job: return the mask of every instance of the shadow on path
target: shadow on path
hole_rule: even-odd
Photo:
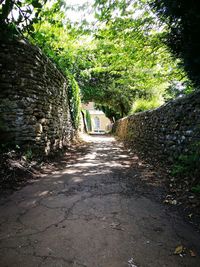
[[[192,257],[188,254],[183,257],[173,254],[177,245],[182,244],[188,248],[195,250],[199,253],[200,246],[199,241],[199,235],[192,230],[176,213],[169,214],[164,206],[154,199],[154,195],[159,197],[159,182],[154,181],[155,175],[147,166],[143,166],[137,156],[124,149],[122,145],[114,140],[114,138],[105,136],[86,136],[87,149],[78,152],[75,157],[68,161],[65,167],[61,170],[36,181],[16,192],[0,203],[0,267],[58,266],[113,267],[171,267],[175,266],[196,267],[200,266],[199,256]],[[148,180],[150,185],[145,185],[141,180]],[[66,164],[62,161],[62,167]]]

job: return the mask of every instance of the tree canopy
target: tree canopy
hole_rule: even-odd
[[[180,60],[174,60],[168,50],[166,45],[161,41],[166,30],[164,25],[160,23],[155,15],[148,8],[148,6],[138,1],[134,5],[125,3],[125,1],[96,1],[96,13],[100,22],[100,26],[94,35],[95,49],[95,63],[93,67],[82,72],[85,78],[82,88],[84,98],[88,100],[92,97],[95,102],[106,106],[119,113],[123,116],[128,114],[132,111],[142,111],[136,109],[136,103],[142,99],[150,104],[147,108],[152,108],[158,106],[164,102],[166,94],[168,96],[167,89],[176,81],[182,80],[183,84],[186,81],[184,72],[180,66]]]
[[[92,6],[95,20],[90,22],[85,19],[75,22],[70,21],[66,14],[72,7],[60,0],[54,1],[30,0],[20,1],[4,0],[1,6],[0,22],[22,33],[33,43],[41,47],[45,54],[51,58],[62,72],[69,77],[73,76],[80,87],[82,102],[94,101],[111,118],[118,118],[128,114],[159,106],[166,100],[186,91],[191,90],[190,81],[182,67],[185,58],[179,53],[176,60],[172,55],[165,41],[170,32],[168,23],[158,18],[156,14],[152,12],[156,7],[156,0],[151,10],[149,3],[145,0],[132,1],[120,0],[116,1],[96,0]],[[88,5],[86,4],[80,8],[87,10]],[[161,13],[162,8],[156,10]]]
[[[46,0],[1,0],[0,3],[1,4],[0,9],[0,24],[1,30],[6,28],[6,26],[10,29],[12,33],[18,33],[22,32],[26,30],[28,31],[32,31],[33,30],[33,26],[32,26],[34,22],[38,21],[39,14],[42,9],[43,5],[48,1]]]
[[[199,16],[200,2],[193,0],[188,1],[182,0],[151,0],[150,4],[156,12],[161,20],[167,24],[168,30],[165,40],[166,43],[170,49],[170,51],[174,54],[175,58],[179,58],[183,59],[184,67],[189,76],[196,86],[200,86],[200,37],[200,14]]]

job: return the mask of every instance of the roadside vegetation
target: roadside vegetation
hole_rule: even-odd
[[[166,40],[170,33],[169,20],[159,19],[157,13],[163,18],[162,10],[155,0],[153,4],[148,1],[105,1],[97,0],[86,3],[82,6],[73,6],[62,0],[53,1],[39,0],[17,1],[7,0],[2,2],[0,22],[10,35],[22,35],[29,39],[32,43],[38,45],[66,76],[74,77],[80,89],[80,95],[83,102],[93,101],[108,113],[112,113],[112,118],[117,119],[129,114],[158,107],[166,101],[180,95],[193,91],[192,83],[184,69],[184,58],[180,55],[175,58]],[[70,10],[77,13],[81,10],[87,13],[89,8],[94,20],[89,21],[85,18],[72,22],[68,16]],[[77,98],[77,89],[71,92],[71,98]],[[71,112],[76,112],[80,101],[76,100],[77,108],[73,105]],[[76,113],[73,117],[77,125]]]

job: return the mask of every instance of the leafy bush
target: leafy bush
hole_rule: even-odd
[[[149,100],[145,99],[140,98],[142,99],[137,99],[134,103],[130,113],[131,114],[144,111],[147,110],[153,109],[160,106],[162,103],[163,105],[163,101],[157,98],[153,98]]]
[[[67,71],[68,85],[68,90],[69,104],[70,112],[72,120],[73,125],[75,129],[78,129],[80,121],[80,111],[81,113],[80,104],[81,103],[80,96],[80,90],[78,84],[74,78],[73,75],[68,72]]]

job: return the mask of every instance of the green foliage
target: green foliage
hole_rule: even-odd
[[[106,117],[107,117],[111,120],[110,121],[114,123],[116,120],[120,119],[121,115],[120,117],[120,113],[115,111],[111,108],[110,107],[97,104],[95,106],[96,108],[101,110],[105,113]]]
[[[42,6],[37,3],[46,3],[46,1],[38,0],[26,0],[21,4],[24,8],[28,3],[27,12],[28,14],[31,4],[33,12],[27,25],[31,25],[32,31],[28,31],[27,36],[31,42],[39,46],[43,51],[69,79],[69,87],[70,107],[75,129],[78,127],[79,107],[80,102],[79,98],[78,85],[79,85],[83,102],[93,101],[98,104],[110,119],[114,120],[129,114],[134,102],[134,107],[132,112],[136,112],[156,107],[162,103],[161,99],[169,99],[177,96],[178,92],[174,85],[179,81],[185,84],[188,80],[184,72],[180,66],[181,61],[172,59],[167,47],[162,41],[167,33],[167,27],[164,23],[160,23],[155,15],[150,11],[146,0],[136,1],[128,1],[120,0],[116,1],[102,0],[96,0],[94,6],[97,20],[95,26],[84,21],[77,24],[69,21],[66,17],[66,11],[71,9],[63,1],[57,0]],[[6,21],[4,18],[4,22],[13,27],[21,28],[25,31],[26,27],[22,25],[22,21],[13,22],[8,15]],[[13,2],[8,0],[3,2]],[[38,11],[38,15],[33,15]]]
[[[167,100],[174,99],[183,95],[186,95],[192,93],[194,91],[194,87],[193,87],[191,82],[190,81],[186,81],[182,83],[177,81],[172,81],[164,94],[164,99]]]
[[[56,1],[51,7],[45,7],[41,13],[41,19],[34,25],[35,31],[29,37],[32,42],[40,47],[47,56],[52,59],[67,78],[68,82],[68,90],[69,104],[71,116],[74,128],[78,129],[80,118],[80,91],[79,86],[74,76],[78,74],[79,65],[75,61],[81,62],[76,59],[79,55],[79,49],[74,39],[76,29],[71,29],[69,24],[64,26],[61,19],[64,19],[64,13],[61,9],[61,5],[60,1]]]
[[[183,155],[179,156],[178,161],[174,166],[172,171],[172,175],[176,176],[177,175],[182,174],[191,175],[195,170],[195,173],[197,169],[199,169],[200,160],[200,156],[199,153],[195,153],[195,151],[193,154]]]
[[[173,176],[186,176],[195,178],[194,183],[194,189],[197,185],[197,191],[199,187],[198,185],[199,183],[200,162],[200,142],[195,142],[190,148],[189,152],[180,155],[173,167],[171,172]]]
[[[165,37],[165,41],[175,57],[183,59],[184,67],[189,76],[196,86],[200,86],[200,48],[199,50],[200,44],[200,26],[199,28],[200,22],[199,10],[200,8],[200,1],[172,0],[151,0],[150,4],[159,16],[161,20],[165,21],[168,26],[168,31]]]
[[[192,192],[200,194],[200,184],[196,185],[198,186],[192,187]]]
[[[24,153],[24,158],[25,156],[26,161],[31,161],[33,158],[33,152],[31,148],[27,148]]]
[[[80,121],[80,111],[81,113],[80,105],[81,101],[80,100],[80,92],[78,84],[74,78],[73,75],[68,72],[67,76],[68,80],[68,92],[69,102],[70,112],[74,128],[77,129],[78,129]]]
[[[77,25],[73,26],[71,22],[67,20],[64,11],[62,3],[60,1],[56,1],[51,7],[45,6],[40,14],[40,20],[34,24],[34,32],[28,36],[31,41],[42,49],[45,54],[53,60],[61,71],[65,74],[66,71],[72,73],[75,79],[79,82],[80,80],[80,74],[81,70],[85,69],[90,68],[91,64],[91,57],[93,56],[90,52],[91,49],[89,41],[89,36],[76,26]]]
[[[15,34],[18,34],[25,31],[29,31],[30,32],[34,30],[33,23],[34,23],[39,20],[39,14],[41,11],[43,6],[46,2],[48,0],[19,0],[15,1],[11,0],[3,0],[1,1],[0,2],[0,29],[7,32]]]
[[[75,54],[78,55],[78,48],[74,41],[75,29],[71,29],[71,25],[64,26],[63,21],[64,17],[64,13],[62,9],[63,5],[61,0],[54,1],[53,5],[44,5],[47,0],[37,0],[15,1],[5,0],[2,5],[0,19],[2,24],[3,23],[9,27],[15,27],[17,32],[21,31],[26,32],[26,35],[31,42],[39,46],[48,57],[52,60],[68,79],[68,91],[70,111],[74,128],[77,129],[79,125],[80,107],[80,92],[78,84],[75,79],[73,73],[75,73],[79,67],[75,64],[76,59]],[[12,12],[14,12],[19,16],[12,16]],[[6,12],[6,6],[9,6],[9,11]]]
[[[160,99],[168,94],[167,89],[173,81],[179,81],[180,79],[187,80],[183,71],[179,66],[180,62],[173,59],[168,51],[166,46],[162,42],[163,35],[165,35],[166,27],[160,27],[160,23],[148,8],[144,1],[134,1],[133,5],[131,1],[105,1],[97,0],[95,5],[97,18],[101,21],[100,26],[96,31],[93,42],[95,46],[93,51],[94,55],[93,66],[81,72],[84,78],[81,86],[83,98],[89,101],[93,100],[98,104],[111,109],[122,117],[130,112],[133,103],[138,99],[146,100],[152,102],[148,105],[155,107],[155,98]]]
[[[158,107],[162,104],[163,104],[163,100],[159,99],[154,97],[154,98],[147,100],[149,99],[141,99],[143,98],[137,99],[135,100],[132,108],[130,112],[130,114],[131,114],[144,111],[146,110],[150,110]]]
[[[92,131],[92,123],[90,114],[88,110],[85,111],[86,119],[87,129],[89,132]]]

